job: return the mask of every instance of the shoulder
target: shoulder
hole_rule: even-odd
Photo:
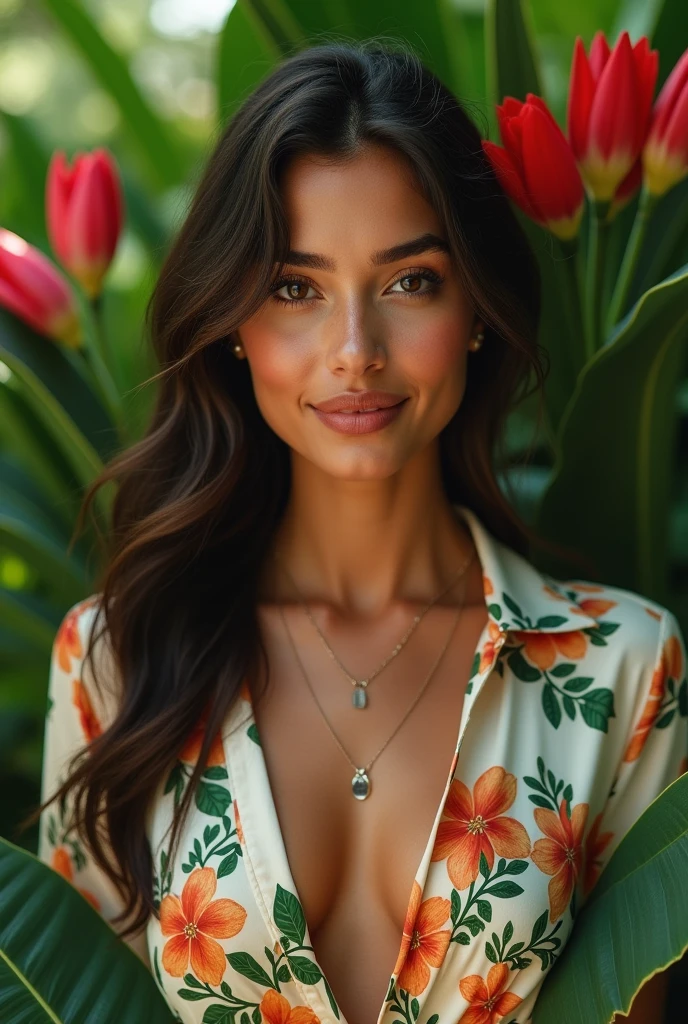
[[[94,593],[74,604],[64,614],[54,638],[51,655],[50,692],[50,708],[70,706],[76,710],[85,738],[89,741],[102,732],[115,716],[120,692],[113,654],[104,625],[104,615],[100,594]],[[87,657],[91,643],[91,656]]]

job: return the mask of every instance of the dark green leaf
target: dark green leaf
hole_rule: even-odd
[[[511,898],[520,895],[523,891],[522,887],[508,880],[503,880],[491,886],[484,891],[484,895],[492,895],[501,898]]]
[[[507,664],[514,674],[520,681],[527,682],[535,682],[541,679],[542,675],[539,669],[527,662],[520,650],[514,650],[509,655],[507,659]]]
[[[542,707],[547,718],[554,728],[557,729],[561,721],[561,710],[556,693],[551,683],[547,682],[543,688],[542,693]]]
[[[302,944],[305,936],[306,924],[301,906],[296,896],[277,883],[273,907],[273,917],[278,928],[289,938],[298,945]]]
[[[491,904],[487,901],[481,899],[477,901],[477,909],[478,913],[485,921],[490,922],[492,918],[492,911]]]
[[[255,983],[267,987],[272,987],[272,979],[257,960],[253,956],[246,952],[237,952],[226,954],[228,962],[234,971]]]
[[[229,791],[225,788],[215,783],[207,783],[201,780],[195,794],[195,798],[196,806],[204,813],[217,817],[222,817],[226,812],[231,802],[231,797]]]
[[[586,689],[594,681],[594,677],[578,677],[568,680],[564,685],[564,689],[569,692],[579,693]]]

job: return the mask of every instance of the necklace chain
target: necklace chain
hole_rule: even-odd
[[[430,682],[446,651],[457,627],[465,603],[465,584],[464,592],[449,632],[419,691],[410,704],[401,720],[392,733],[370,761],[362,768],[358,767],[348,754],[331,725],[314,690],[302,661],[285,617],[283,605],[279,605],[280,615],[296,661],[324,721],[333,738],[349,763],[356,770],[352,780],[352,790],[355,797],[360,800],[368,798],[371,790],[371,784],[368,773],[373,764],[399,730],[417,703]],[[464,568],[471,564],[475,553],[473,552]]]
[[[354,687],[366,689],[368,685],[401,651],[425,615],[456,583],[463,575],[472,563],[475,553],[473,549],[470,554],[447,586],[438,592],[413,619],[410,626],[392,651],[375,670],[362,679],[357,679],[343,664],[334,651],[315,619],[308,604],[283,559],[277,554],[285,572],[298,595],[301,604],[309,620],[319,636],[330,657],[338,666],[346,676]],[[366,707],[365,696],[363,702],[354,706]]]

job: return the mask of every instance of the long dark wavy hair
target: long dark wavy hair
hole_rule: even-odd
[[[96,641],[107,632],[121,689],[116,717],[88,746],[88,756],[74,757],[66,783],[36,811],[71,795],[73,827],[124,898],[124,910],[114,921],[131,920],[121,937],[139,931],[156,911],[152,890],[153,866],[145,820],[155,792],[203,711],[206,729],[199,757],[172,824],[170,861],[173,856],[212,741],[238,697],[244,679],[268,668],[256,611],[260,567],[287,503],[290,485],[290,451],[258,411],[247,362],[232,356],[233,333],[262,306],[283,266],[291,242],[279,185],[286,166],[295,155],[311,153],[347,160],[369,143],[391,147],[409,161],[421,189],[443,224],[453,260],[476,312],[486,324],[484,345],[468,359],[466,390],[458,411],[439,436],[443,480],[449,500],[471,507],[494,536],[523,554],[536,539],[516,514],[498,481],[507,416],[524,397],[541,392],[548,367],[546,351],[537,343],[541,290],[538,266],[527,239],[483,151],[480,132],[459,101],[422,62],[409,45],[379,37],[362,43],[329,39],[287,58],[254,90],[218,136],[183,223],[167,255],[146,311],[146,326],[161,370],[145,382],[159,384],[153,411],[143,438],[115,456],[86,491],[75,528],[78,532],[98,488],[113,480],[117,485],[98,592],[102,614],[95,617],[85,656],[91,661]],[[107,856],[101,833],[102,819],[116,864]]]

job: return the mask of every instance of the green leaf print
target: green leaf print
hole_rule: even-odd
[[[485,956],[494,963],[509,963],[511,971],[524,969],[532,963],[532,957],[527,956],[528,952],[540,959],[542,972],[552,965],[560,951],[561,941],[556,934],[562,924],[561,919],[556,923],[549,934],[545,935],[549,911],[545,910],[533,925],[530,942],[527,946],[522,940],[508,946],[514,934],[514,924],[509,920],[504,927],[501,938],[494,932],[485,946]]]
[[[567,814],[570,818],[571,810],[570,805],[573,798],[573,790],[571,784],[565,785],[563,778],[557,780],[553,772],[546,768],[542,757],[538,756],[537,761],[537,768],[540,780],[530,775],[523,776],[523,781],[529,788],[534,789],[535,793],[529,795],[529,800],[537,806],[559,813],[560,797],[565,801]]]
[[[559,726],[562,715],[561,709],[552,683],[547,682],[543,688],[541,697],[543,710],[548,720],[556,730]]]
[[[580,703],[581,714],[588,725],[605,733],[608,731],[608,718],[615,717],[614,704],[614,696],[612,690],[601,688],[586,693]]]
[[[294,956],[288,955],[288,963],[295,977],[304,984],[311,985],[315,985],[322,979],[322,974],[316,963],[303,956]]]
[[[256,959],[252,955],[247,952],[228,953],[226,956],[228,961],[233,970],[237,973],[257,984],[270,988],[274,987],[272,979]]]
[[[228,790],[224,787],[214,783],[206,783],[201,779],[195,793],[195,803],[199,810],[206,814],[217,817],[222,817],[226,812],[231,802],[231,795]]]
[[[284,888],[278,882],[273,905],[273,918],[277,926],[283,934],[298,945],[302,945],[305,936],[306,926],[305,916],[297,897]]]
[[[542,678],[542,674],[539,669],[527,662],[519,649],[511,652],[506,660],[509,667],[514,674],[520,681],[527,682],[537,682]]]
[[[480,859],[485,861],[483,873],[481,864],[482,882],[479,878],[470,885],[462,911],[461,897],[454,888],[451,894],[451,907],[452,935],[450,941],[463,945],[469,945],[472,938],[485,929],[484,921],[490,922],[492,918],[492,907],[487,897],[503,899],[513,898],[522,894],[524,890],[521,886],[502,876],[522,874],[529,866],[529,860],[513,860],[508,862],[501,857],[491,873],[483,853]]]

